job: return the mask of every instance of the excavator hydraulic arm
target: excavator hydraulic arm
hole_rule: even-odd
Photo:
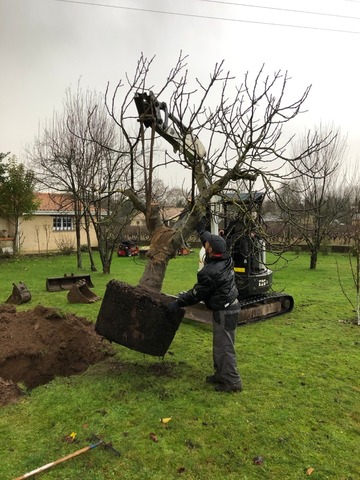
[[[193,132],[191,128],[185,126],[181,121],[168,111],[166,102],[159,102],[152,91],[148,93],[144,92],[135,94],[134,99],[139,115],[139,121],[143,123],[146,128],[151,127],[155,129],[156,133],[173,146],[174,153],[179,152],[183,154],[188,165],[194,170],[196,182],[199,190],[200,191],[208,187],[210,183],[207,177],[206,165],[205,161],[206,155],[206,149],[200,140]],[[170,125],[169,121],[173,122]]]

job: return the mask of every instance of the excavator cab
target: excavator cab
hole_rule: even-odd
[[[263,258],[265,253],[263,240],[259,240],[258,246],[256,245],[257,239],[248,238],[244,238],[241,240],[236,242],[233,247],[232,255],[234,262],[234,268],[235,276],[240,298],[266,293],[271,288],[272,282],[272,271],[265,267]]]
[[[231,254],[234,262],[234,268],[237,286],[239,291],[239,298],[244,298],[250,296],[264,294],[269,291],[272,285],[272,271],[267,268],[266,263],[266,249],[265,244],[260,232],[260,217],[261,207],[265,194],[260,192],[255,192],[242,194],[226,192],[223,199],[224,219],[224,227],[223,231]]]

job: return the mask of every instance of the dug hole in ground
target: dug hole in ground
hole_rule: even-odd
[[[29,389],[45,384],[58,376],[71,376],[85,371],[89,366],[98,363],[115,353],[108,342],[103,342],[103,337],[134,350],[156,356],[164,356],[181,322],[184,312],[180,311],[174,315],[169,315],[166,306],[173,300],[163,294],[151,292],[113,280],[108,284],[98,317],[96,326],[84,318],[78,317],[74,314],[61,314],[57,310],[39,305],[32,310],[17,312],[15,305],[5,304],[0,305],[0,334],[1,338],[0,363],[0,406],[19,400],[23,392],[18,384],[22,384]]]

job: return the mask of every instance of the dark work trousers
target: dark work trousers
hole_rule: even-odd
[[[235,334],[237,326],[238,316],[240,309],[239,303],[236,299],[231,305],[224,310],[213,312],[213,356],[215,376],[222,380],[223,383],[237,387],[242,387],[241,378],[237,368],[237,365],[235,349]]]

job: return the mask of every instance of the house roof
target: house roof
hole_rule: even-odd
[[[45,213],[60,213],[58,212],[74,213],[74,205],[71,196],[67,194],[49,193],[36,192],[35,194],[37,199],[40,203],[36,213],[38,214]]]
[[[70,214],[74,215],[74,204],[71,194],[66,194],[52,193],[36,192],[35,195],[39,203],[39,205],[35,214],[38,215],[42,215],[46,214],[49,215]],[[172,207],[162,207],[161,214],[165,221],[175,219],[180,215],[184,208]],[[144,220],[144,216],[142,213],[138,213],[133,219],[131,223],[134,225],[140,220]]]

